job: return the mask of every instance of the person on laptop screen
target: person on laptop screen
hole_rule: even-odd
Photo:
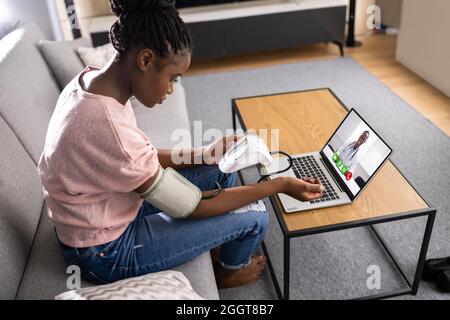
[[[369,131],[365,130],[359,137],[357,141],[350,142],[340,147],[337,152],[343,164],[347,167],[348,171],[352,171],[356,165],[358,161],[358,152],[360,147],[368,140],[369,136]]]

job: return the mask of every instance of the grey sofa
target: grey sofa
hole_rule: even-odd
[[[68,56],[70,50],[76,44],[55,44],[52,53],[46,52],[47,61],[41,53],[49,48],[38,44],[44,37],[40,30],[32,23],[26,23],[19,26],[0,41],[0,199],[0,299],[52,299],[58,294],[68,290],[66,284],[68,276],[65,263],[60,252],[52,224],[47,215],[42,189],[37,173],[36,166],[43,148],[47,127],[62,86],[61,81],[66,81],[82,70],[83,66],[80,60],[74,60]],[[145,131],[156,146],[162,148],[172,147],[173,143],[170,139],[171,132],[178,128],[189,128],[184,91],[180,84],[172,96],[159,108],[153,110],[145,109],[136,101],[132,101],[138,121],[138,125]],[[219,299],[213,271],[210,254],[206,253],[175,269],[184,273],[196,292],[207,299]],[[64,70],[55,70],[54,59],[62,60]],[[89,283],[82,282],[82,287],[93,286]]]

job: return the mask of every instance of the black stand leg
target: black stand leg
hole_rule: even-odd
[[[355,18],[356,0],[350,0],[349,9],[349,15],[348,32],[347,41],[346,43],[347,47],[353,47],[362,46],[361,42],[355,40],[354,34],[355,24]]]

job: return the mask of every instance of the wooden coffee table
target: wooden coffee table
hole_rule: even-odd
[[[279,299],[289,299],[290,287],[290,242],[292,238],[364,226],[368,226],[374,233],[394,264],[408,287],[393,292],[363,297],[359,299],[381,299],[406,294],[416,295],[437,210],[430,207],[392,162],[389,159],[359,197],[352,204],[293,213],[285,213],[277,195],[270,198],[271,203],[282,231],[284,240],[284,252],[283,293],[282,293],[264,242],[263,249],[268,258],[268,266]],[[347,114],[348,109],[329,88],[232,99],[233,129],[237,129],[236,120],[238,120],[244,130],[279,129],[279,149],[291,154],[319,151]],[[418,217],[427,215],[427,221],[414,278],[412,281],[407,277],[384,240],[372,225]],[[266,142],[270,145],[270,134]],[[243,183],[242,174],[238,173]]]

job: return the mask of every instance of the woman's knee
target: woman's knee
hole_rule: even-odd
[[[258,212],[259,216],[258,217],[258,221],[259,229],[260,227],[262,233],[265,233],[268,227],[269,223],[269,215],[267,211],[263,211],[265,212]]]
[[[269,215],[267,211],[263,211],[252,211],[244,213],[240,213],[245,215],[253,229],[252,231],[261,234],[265,234],[269,224]]]

